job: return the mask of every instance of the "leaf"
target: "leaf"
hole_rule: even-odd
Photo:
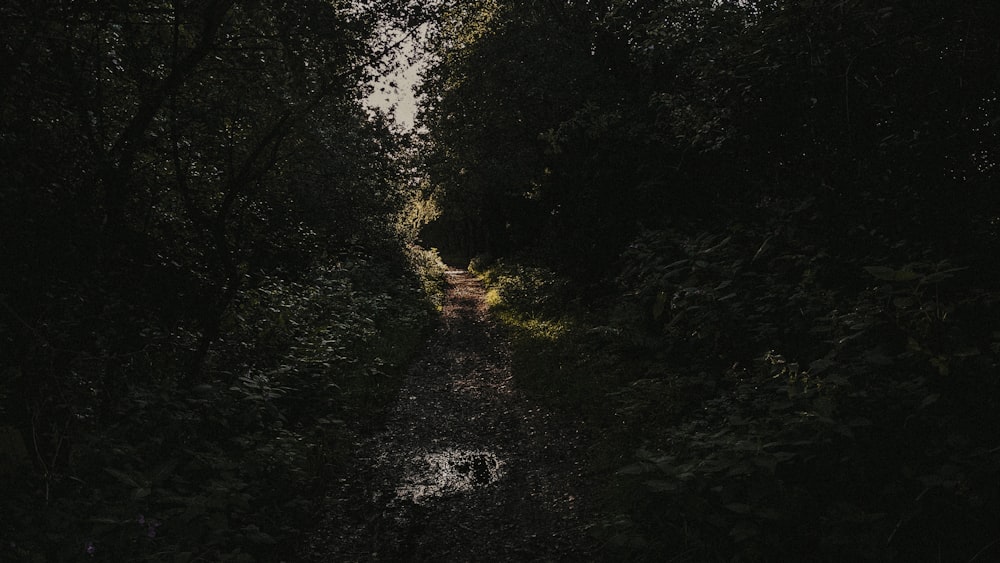
[[[824,384],[829,385],[850,385],[850,380],[844,376],[837,374],[832,375],[827,375],[824,379]]]
[[[652,464],[640,463],[636,463],[624,467],[616,471],[616,474],[621,475],[640,475],[649,472]]]
[[[905,282],[915,280],[922,276],[912,271],[906,270],[896,270],[891,268],[879,266],[867,266],[863,268],[871,275],[877,279],[885,281]]]
[[[797,457],[796,453],[784,451],[779,451],[774,454],[776,461],[780,463],[788,461]]]
[[[755,466],[767,470],[768,473],[773,474],[775,473],[777,465],[779,461],[776,456],[759,455],[754,457],[753,462]]]
[[[773,520],[775,521],[780,519],[781,515],[782,514],[775,509],[771,508],[761,508],[753,511],[753,515],[759,518],[769,520]]]
[[[832,361],[827,359],[818,359],[811,362],[808,369],[810,374],[817,375],[825,371],[836,364]]]
[[[167,462],[158,467],[153,473],[151,480],[152,485],[161,483],[175,471],[180,462],[175,459]]]
[[[929,360],[932,365],[937,368],[940,375],[945,377],[950,374],[950,367],[948,362],[946,358],[938,356]]]
[[[251,527],[246,530],[246,536],[252,543],[260,545],[273,545],[277,543],[275,539],[270,535],[260,531],[255,527]]]
[[[728,510],[737,514],[744,514],[742,515],[750,514],[751,510],[750,506],[746,504],[740,503],[732,503],[724,505]]]
[[[910,297],[897,297],[893,299],[893,305],[898,309],[908,309],[912,307],[915,303],[914,299]]]
[[[936,393],[927,396],[922,400],[921,404],[921,408],[927,407],[937,402],[940,398],[940,394]]]
[[[667,265],[662,268],[666,271],[672,270],[681,266],[687,265],[689,263],[689,259],[682,259]]]
[[[974,347],[968,347],[956,352],[955,352],[954,356],[958,358],[966,358],[978,356],[982,353],[978,348]]]
[[[651,492],[675,492],[678,488],[678,484],[674,482],[659,480],[650,480],[643,483]]]
[[[647,541],[640,535],[633,533],[619,533],[612,537],[609,541],[613,546],[631,549],[641,549],[646,547]]]
[[[653,306],[653,315],[654,319],[659,319],[662,315],[665,309],[668,298],[667,294],[661,290],[657,296]]]
[[[738,543],[740,543],[759,535],[759,529],[753,522],[747,521],[741,521],[734,526],[730,531],[729,535]]]
[[[751,260],[751,263],[755,262],[765,251],[769,249],[769,243],[773,237],[773,235],[766,238],[757,251]]]
[[[938,283],[954,277],[952,274],[956,272],[962,271],[967,269],[967,267],[960,267],[958,268],[953,268],[946,270],[929,274],[920,281],[923,283]]]
[[[132,488],[137,489],[142,488],[142,485],[131,476],[119,470],[111,468],[105,468],[105,471],[114,477],[120,482]]]
[[[109,517],[94,517],[86,520],[91,523],[99,524],[118,525],[126,523],[120,519]]]
[[[881,347],[866,351],[862,355],[862,359],[869,364],[879,366],[885,366],[892,365],[894,361],[892,358],[885,354]]]
[[[815,399],[813,403],[814,410],[823,417],[830,417],[836,409],[836,402],[832,397],[824,396],[820,396]]]

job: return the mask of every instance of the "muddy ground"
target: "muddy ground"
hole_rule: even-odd
[[[595,524],[592,517],[591,478],[586,469],[585,433],[581,425],[537,406],[514,388],[507,345],[487,311],[481,282],[465,271],[451,270],[441,321],[420,357],[412,364],[385,429],[361,445],[355,471],[329,499],[326,512],[308,548],[310,561],[583,561],[595,559],[598,546],[592,534]]]

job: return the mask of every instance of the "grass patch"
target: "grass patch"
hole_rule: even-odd
[[[595,324],[595,314],[569,299],[566,289],[570,282],[548,269],[540,266],[510,265],[499,261],[486,268],[473,271],[487,284],[487,303],[493,315],[501,324],[511,342],[513,375],[517,386],[534,400],[568,416],[581,417],[600,435],[590,461],[598,471],[609,472],[621,465],[638,443],[624,411],[608,405],[619,402],[623,384],[634,379],[635,362],[625,358],[616,344],[617,332],[609,327]]]

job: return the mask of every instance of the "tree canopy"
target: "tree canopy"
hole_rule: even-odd
[[[461,3],[448,12],[435,41],[436,62],[425,77],[423,121],[428,130],[428,171],[444,208],[441,224],[479,251],[496,251],[542,238],[566,241],[569,256],[586,248],[598,262],[612,259],[639,230],[753,207],[763,199],[779,197],[814,198],[833,223],[845,213],[905,236],[978,249],[995,244],[997,67],[996,7],[985,1],[952,6],[923,6],[878,2],[729,2],[685,1],[503,2]]]

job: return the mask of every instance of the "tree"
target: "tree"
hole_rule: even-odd
[[[503,250],[506,228],[530,217],[527,240],[570,241],[556,256],[576,256],[584,263],[607,264],[638,231],[678,221],[697,222],[714,215],[751,210],[763,199],[788,196],[817,198],[831,225],[855,215],[889,230],[900,230],[899,215],[916,219],[899,236],[976,245],[990,239],[998,202],[990,184],[995,180],[997,41],[989,31],[998,14],[992,3],[968,3],[957,9],[857,2],[826,4],[802,1],[726,2],[682,0],[667,2],[608,1],[581,4],[496,2],[452,10],[438,37],[437,60],[426,79],[424,123],[428,130],[428,172],[443,204],[442,222],[490,218],[489,236],[467,236],[479,250]],[[974,226],[959,218],[975,217]]]
[[[54,451],[67,421],[113,417],[130,385],[148,381],[189,386],[221,377],[211,355],[236,297],[269,275],[293,279],[329,256],[350,247],[400,244],[392,227],[402,204],[403,174],[396,159],[397,138],[361,106],[362,93],[380,53],[372,47],[378,15],[347,3],[310,0],[239,3],[221,0],[199,3],[151,0],[137,3],[61,2],[14,2],[3,5],[3,100],[0,104],[0,163],[8,180],[0,192],[0,217],[4,239],[0,260],[6,274],[0,282],[0,337],[7,352],[2,369],[14,384],[0,410],[19,428],[52,428]]]

